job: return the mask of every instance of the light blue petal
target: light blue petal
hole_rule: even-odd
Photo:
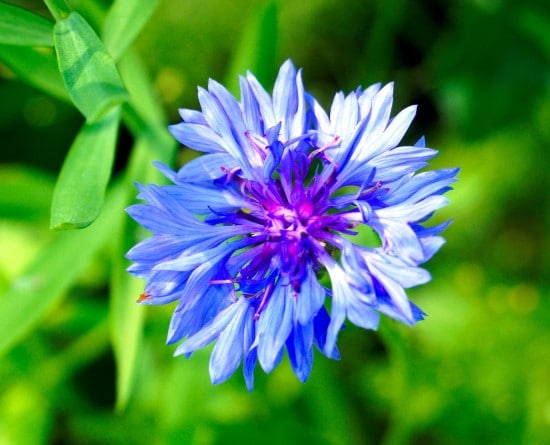
[[[347,301],[346,312],[347,318],[354,324],[365,329],[376,330],[378,327],[380,317],[378,313],[374,310],[372,306],[364,302],[357,298],[351,298]]]
[[[263,119],[264,123],[264,127],[269,128],[273,127],[278,124],[274,114],[273,107],[272,99],[269,95],[253,75],[248,71],[246,78],[249,85],[259,105],[260,113]]]
[[[331,124],[331,132],[337,132],[340,136],[341,131],[338,125],[341,121],[340,117],[342,113],[343,106],[345,99],[344,92],[340,91],[335,94],[331,104],[329,115]]]
[[[245,160],[254,168],[258,169],[262,166],[263,161],[259,152],[252,146],[251,142],[247,139],[246,134],[248,130],[243,119],[243,112],[237,101],[231,93],[223,86],[210,78],[208,86],[210,94],[216,99],[227,120],[230,129],[230,133],[224,133],[224,138],[233,138],[244,155]],[[256,111],[247,109],[245,113],[253,113]]]
[[[405,181],[392,188],[392,193],[385,197],[384,201],[389,205],[402,204],[412,204],[418,202],[431,195],[437,194],[441,194],[449,189],[448,186],[452,183],[456,181],[456,175],[460,169],[439,169],[441,170],[428,171],[417,174]]]
[[[301,137],[307,133],[308,129],[306,125],[306,105],[304,88],[302,80],[302,71],[298,70],[295,81],[296,85],[297,107],[296,111],[293,116],[290,117],[290,130],[289,139],[292,139]]]
[[[216,130],[223,142],[223,150],[232,156],[243,171],[246,177],[251,178],[253,177],[251,166],[244,150],[235,138],[234,128],[232,127],[231,122],[219,101],[207,91],[203,89],[199,89],[199,100],[205,117],[210,127]]]
[[[189,307],[178,311],[174,312],[170,323],[166,343],[172,344],[181,340],[187,336],[193,336],[206,326],[205,325],[209,323],[222,311],[229,306],[230,301],[226,294],[222,294],[220,290],[211,286],[205,290],[205,292],[200,294],[200,298],[209,301],[209,305],[195,303],[190,300]]]
[[[244,303],[239,299],[219,313],[216,317],[207,324],[198,332],[179,345],[174,354],[176,356],[190,353],[207,345],[217,338],[223,330],[225,330],[238,313],[243,310]]]
[[[153,270],[189,271],[202,264],[207,264],[211,267],[215,267],[223,258],[227,257],[237,250],[247,245],[251,241],[242,239],[221,244],[204,251],[194,253],[187,255],[183,255],[179,258],[163,262],[156,265]]]
[[[353,139],[355,145],[348,148],[351,153],[347,162],[341,167],[340,172],[341,178],[337,181],[341,184],[353,183],[368,175],[371,169],[377,166],[371,162],[379,156],[379,163],[383,163],[383,157],[389,155],[394,148],[398,145],[409,126],[415,115],[416,107],[412,106],[402,111],[389,122],[389,117],[380,110],[375,119],[381,122],[372,123],[373,116],[369,116],[360,138]],[[374,106],[380,102],[379,106],[388,106],[387,110],[388,114],[392,106],[389,98],[385,96],[389,90],[385,92],[386,86],[378,93],[373,104],[373,111],[376,111]],[[425,160],[417,160],[415,168],[411,167],[412,170],[405,170],[403,174],[425,166]],[[428,157],[430,151],[424,152],[419,146],[414,149]],[[380,168],[379,175],[385,175],[384,170]],[[387,128],[381,126],[384,121],[388,124]],[[397,177],[396,175],[385,174],[390,178]],[[380,95],[387,100],[377,100]]]
[[[255,337],[255,327],[256,323],[253,319],[252,308],[250,308],[250,317],[245,318],[245,323],[243,331],[243,350],[244,354],[243,363],[243,374],[248,391],[252,391],[254,383],[254,371],[257,360],[257,351],[256,347],[252,347]]]
[[[211,279],[220,277],[219,269],[211,268],[209,264],[202,264],[190,273],[182,273],[182,279],[186,277],[184,289],[179,293],[179,302],[177,307],[174,312],[169,329],[167,340],[168,344],[173,343],[180,340],[187,335],[192,335],[202,328],[207,322],[228,305],[233,294],[234,287],[229,284],[224,285],[212,284],[209,283]],[[206,300],[209,304],[205,305]]]
[[[258,345],[258,360],[265,372],[270,373],[277,364],[278,356],[290,333],[292,328],[293,312],[293,306],[290,300],[292,298],[290,286],[285,286],[278,284],[273,291],[267,306],[261,314],[257,323],[257,334],[255,343]]]
[[[126,257],[132,261],[137,262],[146,261],[144,262],[156,263],[160,261],[173,258],[179,255],[186,247],[186,243],[176,236],[165,234],[158,235],[155,235],[142,241],[130,249],[126,255]]]
[[[393,94],[394,86],[393,82],[390,82],[377,92],[375,96],[373,97],[368,123],[365,129],[365,134],[370,138],[374,135],[378,135],[382,133],[384,129],[386,129],[390,117],[393,100]]]
[[[163,163],[158,161],[153,161],[152,163],[164,176],[170,180],[170,181],[175,182],[176,174],[172,169]]]
[[[304,383],[310,375],[313,363],[313,351],[312,347],[313,341],[313,322],[311,321],[305,325],[295,324],[292,332],[286,343],[288,354],[292,368],[299,380]]]
[[[432,149],[413,147],[398,147],[374,158],[369,161],[369,167],[377,169],[376,180],[386,182],[393,181],[405,175],[416,171],[428,165],[426,161],[436,156],[437,151]],[[360,174],[361,169],[355,174]]]
[[[405,222],[415,222],[421,220],[436,210],[448,204],[450,202],[447,198],[440,195],[433,195],[427,197],[421,201],[413,204],[402,204],[379,209],[374,212],[379,219],[390,219]]]
[[[381,148],[378,150],[382,151],[390,149],[397,146],[399,144],[415,117],[417,109],[417,105],[412,105],[402,110],[390,121],[388,126],[384,130],[382,134],[377,141],[377,145]]]
[[[296,85],[296,71],[291,61],[287,60],[283,64],[280,69],[274,85],[273,96],[273,107],[275,119],[282,123],[281,132],[281,137],[285,142],[291,138],[291,132],[289,126],[290,122],[298,107],[298,99]]]
[[[220,333],[211,355],[209,366],[209,372],[213,384],[218,384],[228,379],[234,372],[240,364],[243,354],[243,335],[247,317],[251,319],[252,315],[249,310],[247,299],[241,298],[234,304],[239,307],[225,329]]]
[[[179,223],[179,221],[175,221],[171,215],[166,212],[151,205],[145,204],[136,204],[126,209],[127,213],[143,227],[154,234],[163,234],[184,235],[189,233],[187,228]]]
[[[241,105],[243,112],[245,125],[246,129],[254,133],[261,135],[265,134],[265,128],[262,122],[262,117],[259,104],[253,92],[249,83],[246,78],[240,76],[239,79],[241,95]]]
[[[420,243],[415,233],[407,223],[386,219],[377,221],[372,218],[370,222],[371,227],[375,230],[383,241],[385,250],[390,254],[395,255],[400,257],[409,264],[418,264],[422,262],[424,254]]]
[[[197,124],[182,122],[182,123],[171,125],[168,128],[170,132],[181,144],[198,151],[209,153],[221,153],[226,151],[224,147],[224,142],[220,136],[208,126]]]
[[[213,153],[203,155],[189,161],[177,172],[176,181],[181,182],[196,182],[214,180],[228,175],[228,172],[234,171],[239,167],[235,159],[227,153]]]
[[[419,239],[423,249],[424,255],[423,262],[427,261],[432,258],[432,257],[442,246],[445,242],[444,238],[437,236],[431,236],[429,237],[424,237]]]
[[[202,223],[196,219],[196,217],[185,209],[180,202],[172,198],[167,192],[167,186],[159,186],[151,184],[146,187],[136,183],[136,185],[139,191],[138,198],[146,200],[150,204],[163,210],[172,216],[183,225],[188,225],[196,227],[202,225]]]
[[[372,269],[373,274],[385,289],[394,307],[403,318],[403,321],[409,324],[414,324],[415,321],[410,303],[402,287],[393,279],[387,276],[382,273],[378,273],[377,269]]]
[[[181,279],[186,275],[178,272],[171,272],[161,271],[159,272],[154,272],[145,287],[144,294],[148,297],[156,297],[165,296],[173,293],[178,290],[181,290],[186,282]]]
[[[380,82],[375,84],[371,85],[362,92],[359,96],[358,101],[360,108],[360,115],[362,119],[368,116],[372,107],[372,102],[377,93],[379,92],[382,86]]]
[[[331,257],[327,256],[320,260],[329,273],[332,289],[331,320],[327,330],[326,342],[323,349],[326,355],[331,356],[336,345],[337,337],[344,323],[346,316],[347,301],[350,297],[351,290],[347,284],[347,278],[345,273],[337,263]]]
[[[408,288],[429,282],[431,278],[429,272],[421,268],[409,265],[405,263],[398,258],[387,255],[379,254],[373,254],[365,253],[365,258],[370,270],[376,276],[384,275],[390,277],[398,284],[404,288]]]
[[[207,126],[208,124],[202,113],[199,111],[191,109],[180,108],[178,111],[182,119],[186,122],[198,124]]]
[[[338,128],[338,133],[344,144],[353,133],[359,121],[359,107],[355,93],[350,93],[344,100],[336,117],[335,128]],[[331,120],[332,118],[332,110],[331,112]]]
[[[296,318],[300,324],[305,325],[309,323],[314,318],[324,302],[326,291],[324,287],[319,282],[310,264],[308,264],[306,273],[302,280],[299,296],[295,297],[296,310]]]
[[[327,336],[327,332],[330,325],[331,320],[325,307],[322,307],[315,317],[313,321],[314,329],[314,342],[315,346],[319,349],[321,353],[332,359],[339,360],[340,358],[340,354],[338,349],[335,345],[328,355],[325,351],[325,347]]]
[[[313,116],[315,120],[315,128],[322,133],[327,134],[332,134],[332,128],[330,120],[326,112],[312,95],[305,93],[306,100],[312,112]]]
[[[240,195],[233,193],[231,189],[218,186],[211,183],[205,183],[195,184],[183,183],[177,186],[167,186],[165,189],[172,198],[178,200],[190,213],[201,215],[209,214],[213,211],[222,212],[228,212],[235,211],[243,207],[248,207],[248,202]]]

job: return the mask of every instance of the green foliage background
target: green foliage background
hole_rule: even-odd
[[[264,1],[186,0],[79,0],[0,1],[0,444],[302,444],[550,444],[550,280],[550,160],[550,8],[546,0],[360,0]],[[173,347],[163,346],[171,309],[135,305],[143,284],[127,275],[124,252],[144,235],[122,210],[135,200],[134,182],[160,182],[151,160],[181,165],[194,154],[178,147],[166,130],[166,124],[179,121],[177,107],[197,108],[196,87],[212,77],[237,90],[237,75],[251,69],[269,89],[281,62],[289,57],[304,70],[305,85],[327,108],[335,91],[396,80],[396,110],[414,102],[420,105],[409,139],[425,134],[429,145],[441,150],[434,167],[462,167],[450,204],[434,220],[455,219],[446,233],[447,244],[428,265],[434,280],[409,294],[430,316],[412,329],[385,319],[378,333],[349,327],[339,337],[343,359],[336,363],[318,355],[309,382],[300,385],[285,361],[269,376],[258,370],[255,391],[247,393],[239,373],[220,386],[211,386],[207,372],[209,351],[198,352],[190,359],[172,358]]]

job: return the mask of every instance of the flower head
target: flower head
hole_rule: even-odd
[[[455,179],[456,168],[417,173],[437,151],[425,147],[423,138],[411,147],[399,145],[416,112],[412,106],[391,117],[393,85],[376,85],[346,95],[337,93],[328,115],[313,97],[304,91],[300,73],[289,60],[282,65],[270,96],[251,73],[240,79],[241,97],[240,103],[222,86],[211,79],[207,90],[200,88],[198,95],[202,112],[185,109],[179,110],[184,121],[169,128],[177,141],[204,154],[175,172],[163,165],[156,165],[174,184],[166,186],[139,186],[139,197],[147,202],[129,207],[128,213],[153,235],[130,250],[127,257],[135,263],[128,270],[147,281],[141,303],[158,304],[177,302],[169,328],[168,343],[183,341],[175,351],[186,356],[214,341],[209,371],[214,384],[226,380],[242,364],[246,384],[251,390],[256,362],[268,373],[281,361],[285,347],[293,370],[302,382],[309,376],[313,361],[313,345],[329,358],[339,358],[336,340],[345,320],[364,328],[377,329],[380,313],[411,325],[423,318],[423,312],[407,299],[404,289],[430,281],[429,273],[420,267],[444,244],[439,234],[447,224],[425,228],[421,223],[448,201],[443,195]],[[357,232],[370,229],[379,236],[380,244],[368,247],[355,242]]]

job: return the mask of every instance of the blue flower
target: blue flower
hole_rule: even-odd
[[[127,257],[134,262],[129,271],[147,282],[140,301],[145,304],[177,303],[170,324],[167,343],[181,342],[174,353],[187,356],[214,341],[209,370],[212,381],[218,384],[231,376],[241,363],[247,387],[251,390],[256,362],[268,373],[280,362],[286,349],[293,371],[302,382],[308,378],[313,364],[313,346],[329,358],[338,359],[337,337],[346,320],[365,329],[377,329],[380,313],[411,325],[423,318],[423,312],[408,299],[404,289],[430,281],[430,274],[419,266],[430,258],[444,242],[439,234],[447,224],[431,227],[421,225],[434,211],[448,203],[443,195],[455,179],[457,168],[418,172],[438,152],[425,146],[423,138],[411,147],[399,145],[416,112],[412,106],[391,117],[393,85],[375,85],[349,94],[337,93],[328,114],[304,88],[300,73],[289,60],[282,65],[270,96],[251,73],[240,79],[241,97],[240,103],[220,84],[210,79],[208,90],[199,88],[198,95],[202,112],[186,109],[179,110],[183,121],[169,128],[180,143],[204,153],[175,172],[160,163],[156,165],[174,185],[160,186],[139,186],[139,197],[147,202],[131,206],[127,212],[153,235],[130,250]],[[376,232],[380,244],[369,248],[354,242],[355,234],[366,228]]]

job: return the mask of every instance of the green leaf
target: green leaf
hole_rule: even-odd
[[[132,276],[127,272],[121,259],[127,250],[117,249],[113,269],[111,283],[110,313],[111,317],[111,339],[117,368],[116,381],[116,408],[119,412],[126,407],[131,395],[135,380],[136,369],[138,354],[141,346],[144,310],[137,302],[139,296],[143,291],[143,282]]]
[[[89,121],[97,120],[112,108],[127,100],[128,96],[114,62],[112,58],[101,41],[87,22],[77,12],[72,12],[67,19],[59,20],[54,27],[54,38],[60,71],[70,96],[76,106]]]
[[[265,7],[249,20],[226,75],[226,84],[232,92],[237,93],[239,90],[238,74],[245,74],[249,69],[259,79],[261,83],[268,84],[272,82],[274,76],[276,64],[277,32],[277,4],[272,1],[267,3]]]
[[[104,21],[102,37],[105,44],[112,56],[117,59],[124,53],[138,35],[151,16],[158,4],[160,0],[115,0],[108,13]]]
[[[96,223],[90,228],[79,231],[71,231],[59,233],[49,245],[43,249],[22,275],[13,281],[7,291],[0,298],[0,314],[2,314],[2,323],[0,323],[0,355],[12,346],[33,328],[40,320],[60,299],[64,293],[85,270],[95,253],[108,241],[112,238],[112,228],[121,217],[124,199],[124,191],[120,185],[109,192],[104,211]]]
[[[53,24],[44,18],[22,8],[12,5],[4,3],[0,3],[0,43],[11,45],[52,47],[54,45],[53,38]]]
[[[137,128],[136,134],[140,133],[147,127],[153,125],[161,127],[168,133],[166,126],[167,123],[163,107],[158,97],[155,93],[150,77],[140,57],[135,50],[131,49],[124,54],[119,63],[120,72],[125,81],[125,85],[130,95],[130,99],[125,108],[131,107],[140,117],[142,121],[143,127]]]
[[[23,80],[34,87],[65,101],[70,101],[66,88],[60,75],[54,51],[52,50],[39,50],[29,47],[17,47],[5,45],[0,45],[0,59],[18,76]]]
[[[116,144],[120,114],[120,108],[116,108],[100,120],[92,123],[86,123],[81,130],[73,143],[65,160],[57,181],[52,202],[51,219],[51,228],[57,230],[84,228],[91,224],[99,215],[103,202],[104,195],[111,173]]]
[[[123,260],[125,254],[135,242],[134,235],[136,231],[136,224],[124,217],[116,234],[117,243],[113,253],[113,262],[110,286],[110,331],[116,365],[116,408],[119,412],[125,408],[130,398],[135,379],[137,360],[141,344],[144,310],[137,302],[138,297],[143,292],[144,282],[126,272],[127,263]],[[129,230],[130,225],[134,226]]]
[[[9,165],[0,166],[0,219],[38,220],[47,219],[50,211],[50,204],[53,192],[55,182],[53,177],[39,170],[28,167]]]

